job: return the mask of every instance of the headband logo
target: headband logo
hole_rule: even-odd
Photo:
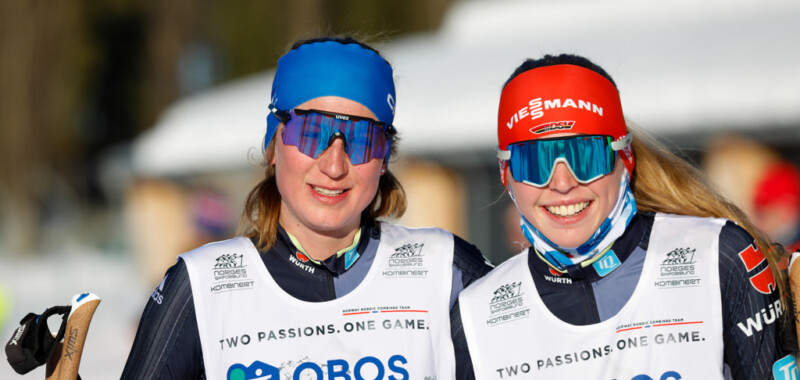
[[[533,120],[540,118],[544,116],[544,111],[550,109],[567,108],[582,109],[596,114],[603,117],[603,108],[588,101],[580,99],[576,101],[570,98],[565,98],[562,103],[561,98],[542,100],[541,96],[530,100],[527,106],[520,109],[512,115],[506,125],[508,129],[512,129],[514,125],[528,116]],[[534,129],[539,128],[534,126]]]
[[[392,112],[393,116],[395,112],[395,101],[391,93],[388,93],[387,96],[387,103]]]
[[[530,133],[538,134],[560,130],[569,130],[573,128],[575,121],[555,121],[541,124],[530,129]]]

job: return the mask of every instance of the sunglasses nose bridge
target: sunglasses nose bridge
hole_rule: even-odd
[[[341,138],[342,140],[343,146],[346,153],[349,153],[348,148],[348,146],[346,136],[341,130],[336,130],[336,131],[332,133],[326,145],[326,148],[329,148],[334,142],[337,138]]]

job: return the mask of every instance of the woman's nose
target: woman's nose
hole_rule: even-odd
[[[348,155],[345,150],[344,138],[335,138],[329,146],[317,160],[317,164],[320,170],[328,176],[332,178],[338,178],[342,177],[348,173],[350,164]]]
[[[547,188],[563,193],[566,193],[579,184],[575,177],[564,162],[557,162],[552,178]]]

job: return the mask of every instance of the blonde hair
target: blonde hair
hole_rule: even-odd
[[[239,234],[257,240],[256,247],[260,250],[266,250],[274,246],[277,240],[280,211],[282,199],[276,182],[274,166],[270,164],[275,153],[275,137],[264,152],[264,159],[262,163],[265,173],[264,177],[247,195],[239,224]],[[371,202],[362,213],[361,217],[362,221],[373,221],[383,217],[402,217],[407,207],[407,199],[403,187],[387,167],[386,171],[380,178],[377,191]],[[396,148],[399,138],[395,136],[391,150],[392,154],[396,153]],[[275,136],[279,136],[277,131]]]
[[[742,210],[725,198],[707,176],[688,162],[674,154],[639,127],[628,123],[628,129],[634,136],[632,146],[635,163],[634,175],[631,183],[638,210],[706,217],[725,218],[735,222],[754,238],[757,246],[764,254],[778,284],[781,298],[785,300],[785,275],[776,264],[785,253],[781,245],[774,245],[767,235],[755,227]]]

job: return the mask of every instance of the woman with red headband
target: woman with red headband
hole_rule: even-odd
[[[582,57],[565,55],[525,61],[503,87],[498,114],[498,154],[501,178],[520,213],[521,229],[532,245],[462,292],[458,301],[472,367],[462,368],[458,378],[497,379],[523,378],[629,380],[662,379],[793,379],[799,375],[794,357],[780,345],[781,315],[785,313],[774,259],[763,254],[771,245],[736,208],[719,196],[695,168],[626,126],[616,85],[604,70]]]
[[[397,149],[393,121],[396,100],[392,67],[376,50],[351,38],[323,38],[301,41],[279,60],[273,83],[264,148],[265,178],[248,194],[242,219],[246,229],[241,237],[206,245],[181,255],[148,301],[122,378],[127,379],[449,379],[455,376],[456,363],[449,316],[460,290],[490,269],[475,247],[439,228],[412,229],[377,219],[403,215],[407,202],[402,188],[389,169],[389,155]]]

